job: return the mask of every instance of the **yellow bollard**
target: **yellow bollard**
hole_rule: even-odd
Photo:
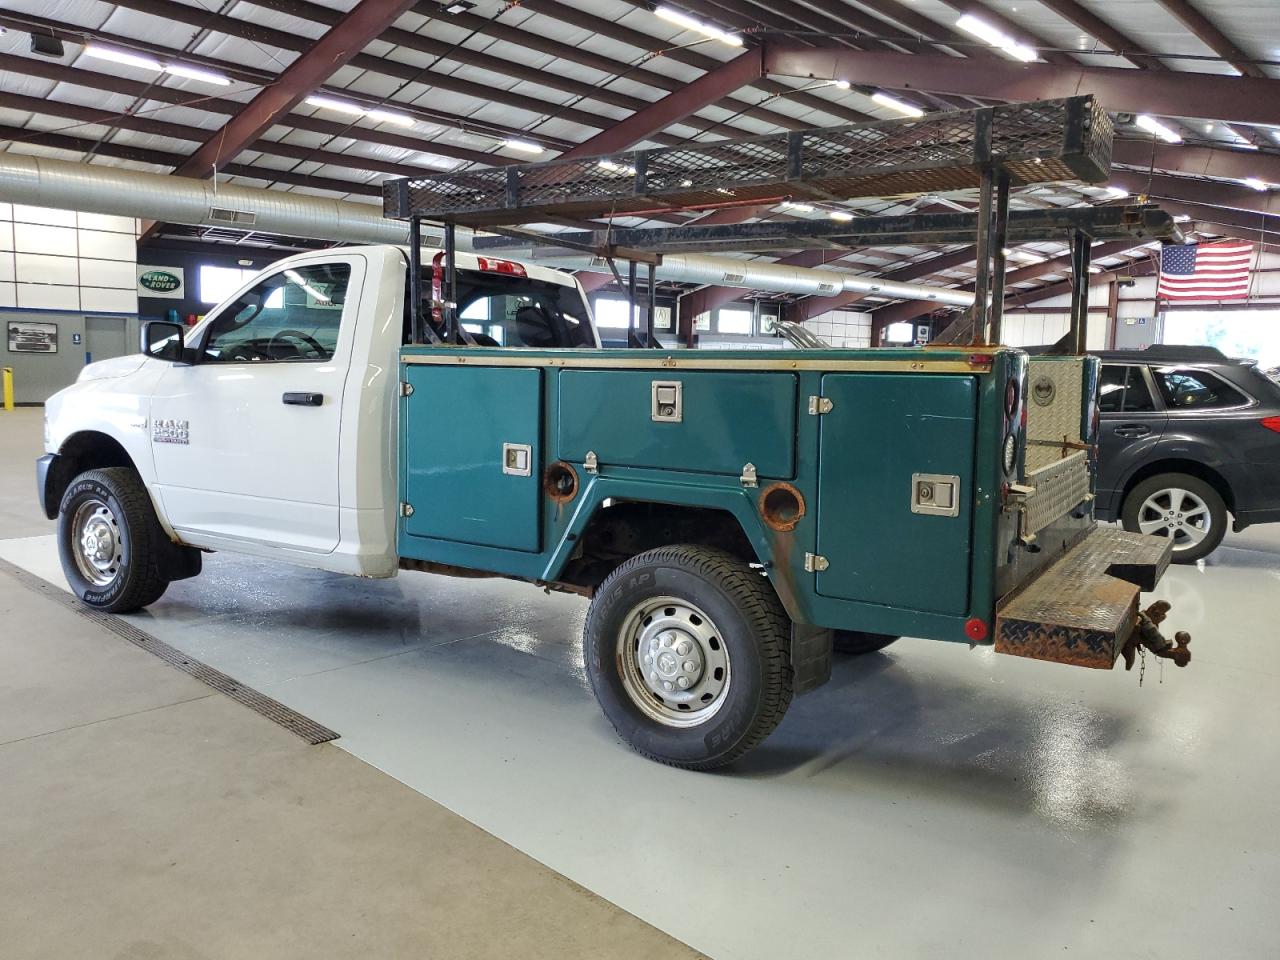
[[[0,368],[0,381],[2,381],[3,405],[3,409],[11,412],[14,408],[13,372],[11,367]]]

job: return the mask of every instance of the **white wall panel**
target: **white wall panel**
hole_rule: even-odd
[[[119,261],[82,258],[80,262],[80,283],[89,286],[134,290],[136,286],[136,273],[134,261]]]
[[[16,307],[16,293],[15,284],[11,282],[0,282],[0,307]]]
[[[85,257],[101,259],[134,262],[136,257],[136,242],[132,233],[124,234],[81,229],[79,233],[79,254]]]
[[[133,218],[81,212],[78,216],[78,226],[87,229],[129,234],[136,237],[136,220]]]
[[[76,286],[80,283],[77,257],[69,256],[59,256],[25,253],[17,253],[15,258],[16,278],[19,282]]]
[[[15,222],[72,227],[76,226],[76,215],[74,211],[15,204],[12,211],[12,218]]]
[[[13,235],[13,226],[11,222],[7,220],[0,220],[0,251],[12,251],[14,248]],[[9,205],[3,205],[8,207]]]
[[[13,282],[16,278],[14,256],[11,252],[0,252],[0,282],[6,281]]]
[[[74,286],[58,286],[22,283],[16,284],[17,290],[17,307],[27,309],[63,309],[80,310],[79,288]]]
[[[16,222],[13,224],[15,249],[19,252],[49,254],[67,256],[75,256],[77,252],[77,243],[76,230],[72,228]]]
[[[86,311],[109,312],[133,314],[137,312],[137,296],[134,289],[115,289],[84,286],[79,288],[81,309]]]

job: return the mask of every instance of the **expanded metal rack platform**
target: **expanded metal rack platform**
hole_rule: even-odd
[[[980,187],[986,171],[998,170],[1012,186],[1074,180],[1095,183],[1105,180],[1110,169],[1113,128],[1108,115],[1091,96],[1076,97],[930,114],[918,119],[899,119],[749,138],[393,180],[384,183],[384,214],[390,218],[446,220],[475,227],[521,224],[569,216],[617,216],[722,205],[726,200],[776,202],[792,197],[830,200],[922,194]]]

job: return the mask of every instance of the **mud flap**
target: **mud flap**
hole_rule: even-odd
[[[809,692],[823,685],[830,679],[832,666],[833,630],[808,624],[792,623],[791,662],[793,673],[793,692],[798,695]]]

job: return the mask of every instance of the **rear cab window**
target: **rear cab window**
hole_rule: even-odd
[[[577,286],[495,272],[460,269],[457,273],[458,313],[460,324],[477,346],[547,349],[597,346],[588,313]],[[422,311],[435,334],[443,338],[445,331],[442,322],[433,317],[429,299]],[[430,269],[424,271],[424,288],[430,298],[431,274]]]

